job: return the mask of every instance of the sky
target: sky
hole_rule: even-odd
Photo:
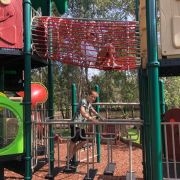
[[[94,75],[98,75],[100,72],[100,70],[93,68],[88,68],[88,76],[90,80],[91,80]]]

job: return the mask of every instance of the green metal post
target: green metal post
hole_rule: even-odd
[[[160,102],[161,116],[161,121],[163,121],[163,117],[162,116],[164,115],[166,110],[165,106],[165,102],[164,87],[164,81],[163,80],[159,80],[160,92]],[[164,131],[164,127],[163,126],[161,127],[162,133],[162,142],[163,154],[164,158],[166,153],[165,142]]]
[[[142,72],[142,79],[143,97],[143,106],[144,104],[143,113],[144,125],[143,129],[144,149],[143,148],[145,155],[145,177],[144,179],[148,180],[152,180],[152,171],[151,156],[152,158],[151,151],[151,143],[152,139],[151,130],[152,126],[150,122],[150,107],[148,103],[150,100],[150,98],[148,89],[148,79],[147,72],[148,71],[144,70]]]
[[[165,107],[165,101],[164,88],[164,81],[163,80],[159,80],[160,90],[160,104],[161,114],[164,114],[166,110]]]
[[[101,156],[101,143],[100,145],[101,138],[100,140],[99,126],[96,126],[96,135],[97,149],[97,162],[100,162],[101,158],[100,154]],[[95,89],[98,94],[100,93],[100,89],[98,85],[97,86],[96,84]],[[99,114],[100,109],[100,105],[97,105],[96,108],[96,110]],[[100,103],[100,99],[98,96],[96,99],[97,104],[99,101]]]
[[[53,74],[52,76],[53,72],[53,68],[52,63],[53,62],[49,61],[48,68],[48,117],[50,117],[50,119],[53,119],[54,112],[53,101]],[[54,168],[54,142],[53,135],[54,137],[53,128],[54,127],[50,126],[50,133],[49,131],[50,138],[51,136],[49,143],[50,141],[49,147],[50,145],[50,171],[48,172],[52,172],[48,175],[50,176],[54,176],[52,175]]]
[[[77,104],[76,95],[76,86],[73,82],[72,87],[72,117],[75,115],[77,107],[76,102]]]
[[[4,90],[4,66],[0,67],[0,91],[3,92]],[[5,179],[4,176],[4,167],[2,162],[0,165],[0,179]],[[1,130],[0,134],[1,138],[3,136],[3,132]],[[3,126],[4,126],[2,122],[2,127],[1,127],[3,130]]]
[[[50,119],[53,119],[54,113],[54,109],[53,102],[54,104],[53,98],[54,100],[53,87],[54,89],[53,85],[54,81],[53,74],[53,64],[51,60],[49,60],[48,67],[48,117],[50,117]],[[50,168],[47,177],[51,179],[52,177],[53,179],[54,163],[54,141],[53,137],[54,137],[53,127],[51,126],[50,125],[49,132],[50,139],[49,143],[49,147],[50,153],[49,151],[50,159]],[[52,4],[51,0],[47,0],[47,16],[51,16]],[[51,50],[51,46],[49,49]]]
[[[149,96],[150,118],[151,127],[152,143],[151,145],[152,149],[152,179],[155,180],[161,180],[162,178],[162,156],[161,135],[161,129],[160,110],[160,106],[159,85],[159,66],[157,48],[157,40],[156,13],[156,0],[146,0],[146,15],[147,27],[147,31],[148,59],[147,69],[148,77]]]
[[[4,90],[4,66],[0,67],[0,91],[3,92]]]
[[[144,117],[144,98],[145,98],[144,94],[144,90],[143,85],[144,85],[143,80],[142,69],[139,69],[138,73],[139,87],[139,94],[140,110],[140,117],[142,120],[146,119]],[[140,133],[141,131],[140,139],[141,137],[141,142],[143,150],[142,152],[143,158],[143,163],[142,161],[143,168],[143,172],[144,178],[145,180],[147,170],[146,167],[145,163],[146,161],[145,156],[146,158],[145,153],[145,140],[144,136],[145,138],[144,131],[144,126],[142,126]]]
[[[32,179],[31,160],[31,0],[24,0],[23,3],[23,8],[24,16],[23,14],[24,20],[24,55],[25,63],[24,74],[24,92],[25,90],[24,102],[25,114],[24,112],[25,122],[25,166],[25,179],[28,180]]]
[[[54,97],[53,90],[53,83],[54,79],[53,78],[53,65],[51,61],[52,60],[49,60],[48,69],[48,117],[50,117],[50,119],[53,119],[54,114],[53,97]],[[47,176],[51,177],[53,173],[54,167],[54,141],[53,137],[54,137],[53,127],[51,126],[50,125],[50,129],[49,136],[51,137],[49,143],[50,141],[49,147],[50,145],[50,171],[48,172],[52,172]]]
[[[68,7],[68,0],[54,0],[55,3],[58,10],[60,14],[63,14],[67,11]]]
[[[76,96],[77,93],[76,86],[73,82],[72,87],[72,116],[73,118],[75,114],[77,109],[77,103],[76,105],[77,101]],[[73,158],[73,163],[76,164],[77,163],[76,160],[77,162],[76,156],[76,154]]]
[[[48,0],[45,2],[47,2],[46,6],[47,4],[47,11],[46,15],[49,16],[53,15],[52,14],[52,0]]]
[[[135,9],[136,21],[139,21],[139,0],[135,0]]]

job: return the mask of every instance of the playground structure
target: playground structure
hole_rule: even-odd
[[[180,155],[178,150],[180,145],[179,140],[180,131],[179,130],[179,108],[175,109],[171,109],[166,112],[162,124],[163,131],[161,132],[164,134],[163,151],[164,154],[163,161],[164,166],[166,174],[166,177],[178,179],[180,177],[179,170],[179,165]]]
[[[128,119],[126,120],[122,119],[122,120],[118,119],[117,121],[109,120],[104,121],[96,123],[87,122],[83,123],[77,123],[73,122],[69,119],[63,120],[65,119],[59,119],[55,117],[54,117],[53,121],[49,119],[48,118],[45,122],[41,123],[44,127],[45,129],[49,129],[50,126],[53,126],[53,129],[55,133],[59,135],[59,137],[67,141],[67,153],[68,151],[68,145],[71,138],[71,137],[70,133],[67,133],[67,130],[70,130],[70,125],[76,125],[76,124],[80,127],[85,127],[87,134],[86,138],[87,140],[87,148],[86,152],[87,152],[86,158],[87,170],[87,174],[84,179],[93,179],[93,177],[89,175],[94,171],[97,171],[94,167],[95,161],[95,153],[94,149],[96,136],[99,134],[101,138],[101,140],[106,141],[107,147],[107,165],[104,171],[104,175],[113,175],[113,174],[115,170],[115,163],[113,162],[113,158],[112,143],[115,141],[116,137],[116,130],[123,126],[125,128],[126,125],[135,125],[140,128],[143,122],[139,119]],[[129,146],[130,156],[129,167],[129,172],[127,176],[129,180],[131,175],[132,176],[133,176],[132,169],[132,158],[131,156],[132,146],[131,142],[136,141],[138,137],[137,133],[127,134],[126,139],[130,142]],[[93,146],[92,147],[92,157],[91,155],[92,163],[92,169],[90,169],[90,162],[89,145]],[[73,172],[74,169],[68,164],[66,168],[65,167],[64,172]],[[53,176],[52,171],[51,173],[50,163],[49,164],[49,170],[48,174],[49,176]],[[110,129],[108,133],[109,126],[113,126],[114,130]],[[98,133],[96,131],[96,126],[100,127]],[[49,136],[47,137],[50,142],[51,137]],[[60,162],[59,155],[58,158],[58,163]],[[50,152],[50,149],[48,149],[48,152]],[[48,162],[51,162],[49,158]],[[81,162],[81,159],[78,160]],[[138,129],[137,132],[139,132]]]
[[[23,91],[16,93],[21,97],[6,97],[2,92],[0,97],[1,99],[0,103],[1,105],[1,129],[4,129],[3,130],[0,137],[1,137],[0,143],[1,151],[0,149],[1,156],[6,156],[14,154],[23,154],[24,150],[24,135],[23,126],[24,128],[23,111],[22,100],[24,96],[24,92]],[[33,83],[31,84],[31,88],[32,112],[32,121],[37,121],[38,123],[42,119],[46,117],[44,112],[39,112],[43,109],[41,106],[46,102],[47,98],[48,95],[47,90],[41,83]],[[32,136],[37,136],[42,133],[42,129],[40,126],[38,127],[32,131]],[[40,104],[40,108],[38,108],[38,107]],[[36,139],[35,137],[34,140]]]
[[[48,15],[49,17],[35,17],[32,25],[33,45],[33,55],[31,52],[31,20],[31,0],[24,1],[23,6],[21,0],[18,1],[12,0],[6,3],[0,1],[0,8],[4,14],[2,21],[0,22],[1,38],[0,50],[1,58],[7,59],[1,62],[0,68],[1,80],[0,87],[2,91],[18,91],[23,90],[23,85],[22,80],[24,80],[24,101],[23,100],[24,112],[21,103],[11,101],[4,97],[0,97],[0,102],[1,112],[4,112],[6,108],[15,114],[8,122],[15,128],[18,134],[14,140],[7,136],[7,132],[3,134],[6,140],[7,146],[0,149],[0,157],[7,162],[9,157],[25,156],[25,179],[32,179],[31,144],[32,129],[31,110],[31,68],[36,68],[48,65],[48,114],[44,116],[49,117],[47,122],[43,125],[49,124],[45,136],[49,142],[45,142],[48,146],[48,150],[47,154],[49,162],[49,167],[48,178],[53,178],[53,171],[54,167],[53,156],[53,124],[55,118],[53,116],[53,89],[52,64],[51,60],[58,60],[64,63],[78,65],[84,67],[92,67],[107,70],[126,70],[139,68],[141,116],[143,129],[142,134],[143,158],[144,179],[153,179],[157,180],[162,179],[179,178],[178,170],[179,160],[179,156],[177,152],[179,145],[175,135],[180,135],[179,128],[179,119],[167,118],[169,122],[161,122],[160,115],[165,113],[165,106],[163,94],[164,89],[163,84],[159,79],[160,76],[171,76],[180,74],[179,68],[180,62],[178,58],[179,54],[179,16],[179,12],[176,7],[180,7],[180,2],[173,0],[160,1],[160,13],[169,11],[166,5],[171,4],[173,14],[165,13],[166,18],[162,18],[164,14],[161,14],[161,29],[162,57],[158,62],[157,53],[156,10],[156,0],[146,1],[140,1],[136,0],[136,8],[137,12],[136,17],[140,22],[141,52],[142,66],[139,67],[137,48],[138,44],[137,35],[137,23],[131,23],[134,25],[130,27],[128,22],[124,24],[116,22],[107,21],[108,26],[105,32],[101,30],[106,21],[76,20],[75,19],[69,20],[58,18],[51,18],[50,0],[49,5],[45,5],[45,10],[43,15]],[[116,65],[112,64],[107,61],[103,64],[93,64],[92,57],[88,61],[80,58],[78,54],[74,57],[74,62],[71,58],[72,54],[65,50],[63,52],[65,56],[68,56],[68,60],[62,58],[65,57],[58,51],[60,44],[63,50],[66,45],[74,44],[72,40],[80,37],[73,37],[74,32],[70,32],[69,36],[65,34],[61,43],[58,38],[54,40],[54,36],[62,37],[58,34],[59,28],[59,23],[64,21],[63,27],[78,32],[75,26],[83,23],[88,26],[96,27],[95,33],[99,39],[98,45],[101,48],[106,39],[107,32],[112,36],[118,32],[125,34],[123,38],[118,37],[122,42],[126,41],[129,48],[122,52],[122,50],[114,37],[113,42],[118,51],[115,57],[119,57],[120,53],[124,55],[119,62],[115,59]],[[103,132],[98,132],[92,131],[92,140],[96,136],[102,136]],[[65,8],[67,1],[59,1],[62,7],[61,12],[64,13]],[[37,8],[43,4],[32,1],[33,5]],[[87,33],[84,29],[82,36],[84,41]],[[118,127],[117,121],[108,122]],[[14,127],[16,123],[14,119],[18,120],[18,128]],[[4,171],[2,163],[0,166],[0,172]],[[24,25],[23,27],[22,12],[24,12]],[[169,139],[172,139],[172,144],[169,146]],[[60,121],[58,125],[62,126],[63,122]],[[163,136],[160,129],[164,129]],[[171,33],[170,39],[166,36]],[[166,46],[167,38],[169,47]],[[129,39],[133,38],[133,44]],[[165,144],[165,152],[162,145]],[[22,71],[24,71],[24,79],[23,78]],[[139,8],[140,16],[137,13]],[[164,24],[168,24],[165,29]],[[167,27],[169,31],[164,31]],[[35,159],[34,166],[37,163]],[[118,31],[121,27],[122,31]],[[24,32],[24,39],[22,33],[22,32]],[[68,40],[64,39],[68,36]],[[173,22],[170,21],[173,17]],[[73,50],[78,50],[74,47]],[[96,125],[92,124],[93,128]]]
[[[9,99],[6,97],[0,96],[1,101],[0,102],[2,109],[0,113],[1,113],[1,130],[2,128],[0,144],[1,149],[0,151],[1,155],[18,154],[22,153],[24,149],[23,147],[24,141],[24,139],[23,134],[24,136],[23,127],[24,124],[23,119],[23,110],[21,104],[20,106],[20,102],[14,102]]]

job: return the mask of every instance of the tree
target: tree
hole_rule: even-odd
[[[134,13],[135,9],[134,6],[134,1],[132,0],[118,0],[114,1],[110,0],[69,0],[69,8],[73,16],[73,17],[95,18],[112,19],[121,20],[125,20],[129,17],[131,16],[133,18]]]
[[[100,86],[101,92],[100,96],[102,101],[112,102],[119,101],[137,101],[138,99],[137,74],[131,71],[128,75],[126,72],[110,71],[103,71],[98,75],[95,76],[90,79],[88,74],[89,72],[88,68],[75,67],[70,65],[63,65],[60,63],[54,63],[54,94],[55,110],[67,110],[62,112],[64,118],[70,116],[70,111],[69,107],[71,104],[71,84],[75,83],[77,87],[78,101],[89,89],[93,89],[96,83]],[[134,14],[134,0],[114,0],[116,1],[108,0],[69,0],[69,9],[67,13],[68,14],[75,18],[97,18],[122,20],[126,20],[129,18],[134,19],[133,12]],[[47,79],[47,69],[40,72],[36,71],[34,78],[37,79],[42,72],[41,79],[46,85],[45,77]],[[53,4],[53,12],[57,15],[56,7]]]
[[[97,84],[100,86],[101,90],[100,98],[102,101],[109,102],[137,102],[139,98],[138,95],[138,88],[137,75],[136,71],[132,71],[127,74],[127,72],[123,71],[124,72],[112,71],[106,71],[108,72],[103,72],[98,76],[94,76],[92,81],[92,85],[93,87],[96,83]]]
[[[175,107],[180,107],[180,78],[178,77],[165,77],[167,78],[163,78],[163,79],[165,83],[165,102],[168,108],[169,109]]]

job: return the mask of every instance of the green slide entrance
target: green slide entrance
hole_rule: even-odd
[[[21,103],[19,102],[15,102],[11,100],[6,97],[0,96],[0,156],[18,154],[23,153],[24,149],[24,145],[23,128],[23,107]]]

